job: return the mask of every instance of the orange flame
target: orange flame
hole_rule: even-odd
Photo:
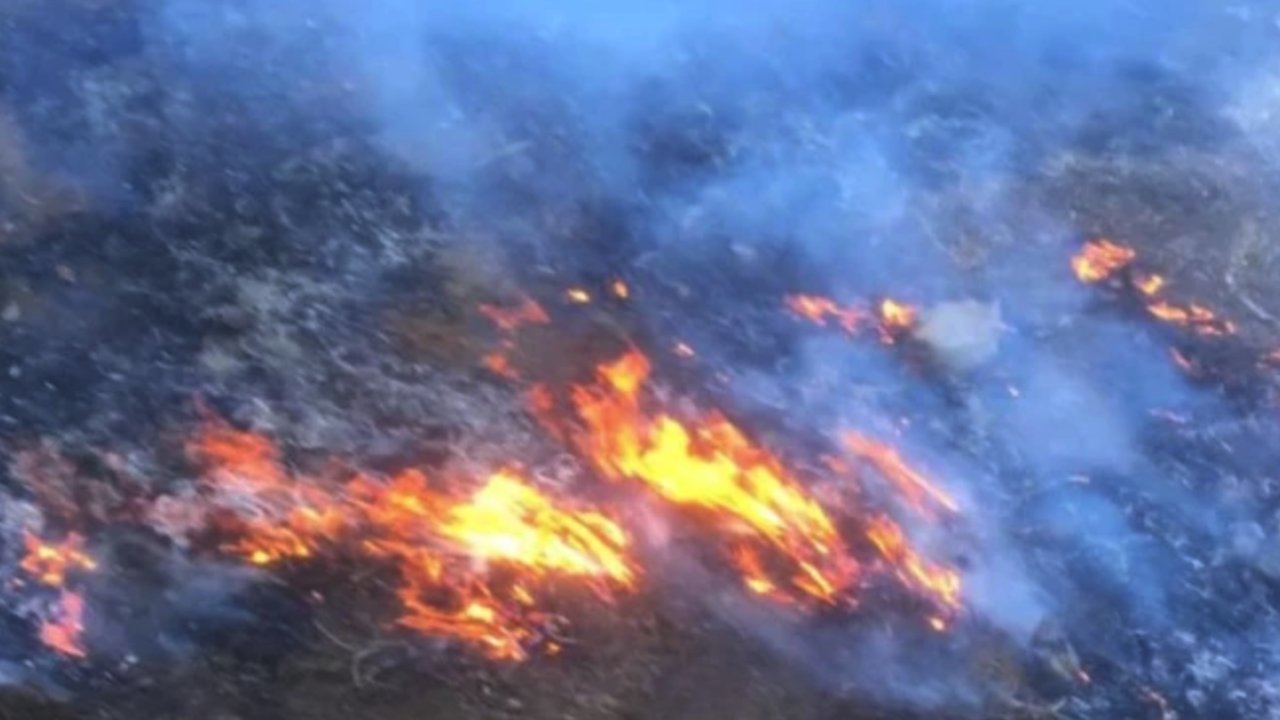
[[[83,550],[83,540],[73,533],[58,543],[46,542],[28,532],[24,534],[24,556],[20,562],[21,569],[41,584],[59,589],[57,604],[40,613],[39,639],[48,647],[68,657],[83,658],[86,654],[82,644],[84,600],[81,596],[65,587],[69,574],[78,571],[91,571],[97,568],[97,562]]]
[[[832,516],[777,456],[752,442],[735,424],[714,411],[688,423],[667,413],[646,411],[640,395],[651,369],[647,357],[635,350],[597,368],[599,383],[574,387],[570,399],[586,429],[578,435],[581,449],[607,478],[639,481],[658,496],[714,521],[714,526],[731,537],[728,557],[750,592],[787,603],[816,602],[834,604],[849,603],[863,569],[839,533]],[[951,612],[959,608],[960,578],[953,570],[930,563],[908,546],[901,530],[890,519],[881,517],[866,531],[874,547],[908,586],[929,596]],[[916,473],[909,483],[913,491],[924,493],[928,483]],[[954,502],[935,488],[930,496],[954,508]]]
[[[821,326],[827,327],[830,323],[834,323],[850,334],[854,334],[869,317],[864,310],[854,307],[843,307],[830,298],[815,295],[793,294],[785,297],[784,302],[793,313]]]
[[[20,562],[20,567],[28,574],[44,585],[60,588],[64,586],[69,571],[92,571],[98,566],[93,558],[83,551],[83,540],[77,534],[70,534],[61,543],[47,543],[29,532],[24,534],[25,555]]]
[[[1137,257],[1133,249],[1106,239],[1099,239],[1087,242],[1079,253],[1072,258],[1071,265],[1076,277],[1081,281],[1087,283],[1096,283],[1106,280],[1128,265]]]
[[[1157,295],[1161,291],[1165,285],[1165,280],[1161,275],[1155,274],[1138,276],[1134,281],[1135,287],[1143,294],[1149,296]]]
[[[882,300],[879,306],[880,327],[879,334],[881,341],[887,344],[894,344],[898,336],[915,327],[918,313],[915,307],[902,302],[887,298]]]
[[[872,521],[867,530],[867,537],[879,550],[901,580],[908,586],[936,600],[948,610],[957,611],[961,608],[961,579],[958,573],[952,569],[936,565],[923,558],[909,546],[900,528],[886,517],[879,517]]]
[[[880,315],[881,321],[886,327],[896,329],[908,329],[915,325],[917,318],[917,309],[907,304],[887,298],[880,303]]]
[[[917,511],[930,516],[932,505],[937,505],[952,513],[960,511],[957,502],[948,494],[935,486],[922,474],[910,466],[896,449],[854,432],[846,432],[842,437],[842,441],[849,450],[870,462],[884,478],[894,485]]]
[[[738,428],[720,415],[711,415],[692,427],[665,413],[650,417],[640,407],[639,392],[649,373],[648,359],[634,351],[598,369],[601,382],[598,387],[579,386],[573,389],[572,400],[588,430],[583,449],[608,478],[638,480],[670,502],[709,513],[745,541],[768,549],[785,559],[790,577],[780,580],[769,576],[753,551],[739,549],[735,555],[749,588],[773,595],[784,582],[801,595],[825,602],[836,602],[839,593],[849,588],[856,577],[857,564],[848,553],[826,511],[791,477],[778,459],[750,442]]]
[[[87,656],[82,642],[84,605],[83,599],[79,594],[65,590],[61,594],[51,616],[42,619],[39,631],[40,641],[50,648],[66,656],[79,659]]]
[[[405,471],[384,482],[362,475],[341,485],[296,476],[285,471],[275,446],[264,438],[215,423],[193,445],[193,454],[208,465],[205,477],[212,487],[215,506],[238,517],[240,537],[225,548],[255,564],[267,565],[290,558],[311,558],[323,549],[365,555],[391,562],[400,572],[401,584],[396,593],[404,609],[399,624],[414,631],[449,637],[468,644],[494,659],[522,659],[546,617],[537,611],[529,587],[553,577],[579,577],[611,587],[631,588],[638,574],[627,554],[628,539],[619,525],[598,511],[561,505],[509,468],[493,473],[474,494],[436,489],[420,471]],[[501,565],[515,581],[498,583],[488,573],[490,565]]]
[[[583,449],[607,477],[639,480],[660,496],[673,503],[711,513],[738,535],[743,535],[786,559],[790,576],[783,581],[769,577],[767,583],[777,587],[784,582],[803,595],[828,603],[837,601],[839,593],[849,588],[857,574],[857,565],[837,533],[832,519],[773,455],[753,444],[733,423],[715,413],[690,426],[665,413],[650,417],[640,407],[639,392],[650,371],[648,360],[635,350],[599,368],[600,386],[573,388],[572,400],[588,430]],[[762,567],[752,584],[763,588]]]
[[[1209,309],[1194,303],[1183,306],[1159,300],[1148,305],[1147,309],[1154,317],[1171,324],[1186,328],[1198,334],[1208,336],[1219,336],[1233,334],[1237,331],[1233,322],[1219,318]]]
[[[549,323],[550,319],[543,307],[533,299],[523,296],[517,306],[508,308],[490,304],[481,304],[478,308],[479,312],[487,318],[498,328],[507,332],[513,332],[522,326],[527,324],[540,325]]]
[[[802,294],[791,294],[784,297],[785,306],[794,314],[822,327],[838,326],[851,336],[875,322],[879,337],[885,344],[893,344],[901,334],[912,329],[917,324],[918,310],[909,304],[889,298],[883,299],[875,308],[874,312],[859,306],[843,306],[831,299],[822,296]]]
[[[1233,322],[1219,317],[1211,310],[1197,303],[1179,304],[1162,298],[1161,293],[1168,288],[1166,279],[1159,274],[1135,273],[1129,277],[1133,288],[1146,298],[1145,302],[1148,313],[1157,319],[1203,336],[1221,336],[1234,334],[1237,328]],[[1095,283],[1109,278],[1117,272],[1133,263],[1137,256],[1133,249],[1106,240],[1088,242],[1072,260],[1072,266],[1078,278],[1085,283]]]

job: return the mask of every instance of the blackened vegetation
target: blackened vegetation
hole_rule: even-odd
[[[195,566],[118,497],[145,497],[196,471],[181,459],[181,436],[201,421],[199,407],[279,433],[289,454],[341,452],[376,470],[441,463],[465,429],[529,432],[509,391],[476,370],[474,302],[520,289],[552,299],[569,284],[599,289],[624,276],[647,309],[602,301],[591,310],[556,309],[558,329],[538,341],[541,360],[579,378],[628,338],[651,347],[661,374],[683,395],[730,409],[751,430],[807,457],[833,449],[781,403],[736,396],[715,370],[766,374],[796,368],[811,330],[778,312],[782,295],[798,289],[824,291],[833,271],[782,227],[742,228],[695,219],[678,248],[662,237],[686,218],[653,218],[659,201],[691,198],[742,151],[742,131],[782,108],[801,115],[806,101],[784,73],[761,78],[758,97],[721,97],[655,81],[640,84],[625,146],[635,161],[635,187],[609,188],[572,107],[543,92],[551,84],[533,46],[491,52],[437,37],[443,73],[471,105],[510,120],[502,146],[475,171],[497,213],[456,212],[431,176],[388,155],[320,52],[305,45],[268,47],[260,57],[186,66],[182,50],[146,38],[150,18],[136,3],[62,2],[0,9],[0,311],[0,437],[11,454],[50,442],[73,463],[75,523],[51,508],[52,522],[111,531],[100,545],[103,569],[91,582],[96,642],[111,660],[65,671],[39,693],[73,692],[54,704],[17,689],[0,698],[0,714],[15,717],[337,718],[342,717],[872,717],[875,704],[819,670],[858,638],[850,625],[876,626],[908,601],[871,588],[864,615],[821,617],[807,633],[822,653],[798,661],[697,603],[657,590],[612,611],[566,596],[579,630],[561,658],[498,670],[381,628],[378,568],[287,568],[279,585],[224,567]],[[1140,430],[1146,472],[1166,482],[1138,485],[1112,469],[1087,478],[1135,531],[1111,549],[1084,548],[1044,519],[1077,502],[1067,477],[1046,488],[974,386],[909,338],[882,352],[903,363],[903,377],[878,389],[877,406],[918,421],[912,435],[965,457],[1029,518],[1014,531],[1039,583],[1067,606],[1059,634],[1026,646],[977,618],[941,639],[919,630],[920,663],[983,685],[1001,714],[1036,716],[1058,699],[1063,716],[1163,718],[1155,692],[1183,717],[1252,718],[1276,701],[1266,683],[1268,629],[1277,599],[1276,530],[1250,519],[1277,511],[1273,370],[1257,362],[1275,329],[1251,321],[1220,277],[1230,253],[1207,239],[1234,236],[1260,200],[1245,155],[1198,91],[1164,69],[1130,66],[1117,80],[1116,95],[1141,99],[1099,111],[1073,133],[1015,132],[1015,200],[1032,208],[1004,226],[965,210],[969,179],[958,166],[993,123],[1023,124],[980,86],[912,94],[905,114],[918,121],[897,148],[914,192],[909,199],[940,212],[911,229],[936,235],[958,267],[960,289],[982,285],[982,264],[1027,243],[1069,243],[1099,232],[1132,241],[1214,310],[1243,315],[1240,338],[1200,338],[1150,325],[1127,289],[1101,289],[1089,313],[1131,320],[1142,343],[1174,345],[1196,364],[1189,377],[1231,409],[1161,408]],[[912,84],[918,58],[889,49],[851,58],[820,78],[825,97],[849,112],[887,108]],[[0,614],[0,673],[36,652],[31,624]],[[1036,330],[1084,367],[1099,357],[1055,319]],[[145,481],[117,471],[95,454],[102,447],[147,454]],[[275,54],[306,66],[306,88],[261,72]],[[937,278],[894,278],[888,259],[878,293],[933,290]],[[1046,239],[1027,231],[1037,215],[1067,215],[1075,232]],[[1075,652],[1092,677],[1088,688],[1045,668]],[[501,272],[466,252],[472,231],[498,247]],[[663,354],[674,340],[688,341],[705,361],[695,368]],[[956,221],[979,229],[976,247],[960,247]],[[964,565],[971,544],[957,541],[948,560]],[[1035,90],[1039,103],[1068,102],[1046,86]],[[1212,514],[1197,504],[1205,495],[1223,500]],[[710,67],[717,47],[692,53]],[[18,495],[39,491],[5,478]]]

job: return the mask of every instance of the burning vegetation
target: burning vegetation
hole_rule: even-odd
[[[1137,271],[1132,267],[1139,256],[1132,248],[1104,239],[1087,242],[1071,261],[1072,268],[1079,281],[1088,284],[1115,283],[1134,292],[1151,317],[1200,336],[1215,337],[1236,334],[1236,327],[1234,323],[1221,317],[1208,308],[1194,302],[1186,303],[1169,300],[1166,294],[1168,288],[1165,278],[1158,274]]]
[[[677,2],[651,21],[652,7],[420,8],[414,4],[117,2],[47,0],[0,7],[0,568],[0,718],[577,718],[853,718],[1239,720],[1280,717],[1280,528],[1277,256],[1273,235],[1275,22],[1262,2],[1084,9],[1069,23],[1044,3],[957,16],[947,2],[754,4],[724,13]]]

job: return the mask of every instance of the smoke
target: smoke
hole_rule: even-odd
[[[1219,396],[1190,384],[1171,367],[1164,343],[1129,320],[1098,309],[1068,273],[1066,258],[1086,233],[1123,231],[1159,247],[1163,222],[1125,215],[1113,229],[1098,220],[1133,197],[1113,198],[1104,180],[1142,168],[1176,187],[1186,157],[1227,156],[1258,170],[1251,185],[1227,189],[1249,208],[1274,174],[1276,13],[1264,3],[950,0],[834,2],[522,2],[168,1],[138,14],[137,27],[68,40],[105,54],[138,53],[151,82],[123,96],[98,92],[110,73],[6,75],[5,106],[35,152],[26,162],[84,194],[89,205],[128,214],[146,206],[178,277],[203,277],[209,266],[253,257],[259,271],[209,290],[145,286],[106,313],[124,313],[142,298],[180,296],[189,308],[234,296],[242,314],[200,321],[252,327],[237,344],[159,345],[148,359],[180,357],[164,375],[164,399],[211,387],[228,396],[273,396],[307,446],[358,447],[381,430],[353,407],[412,436],[414,418],[427,406],[477,428],[508,419],[478,418],[485,403],[434,375],[430,392],[382,368],[364,326],[431,252],[448,251],[495,257],[498,275],[566,285],[624,273],[635,280],[639,328],[662,346],[687,340],[707,365],[725,370],[733,405],[777,417],[788,429],[828,438],[847,428],[890,435],[963,501],[968,530],[911,529],[941,557],[963,555],[969,603],[983,620],[1027,646],[1045,618],[1065,618],[1072,639],[1102,659],[1127,661],[1119,630],[1187,628],[1242,644],[1255,625],[1231,631],[1186,596],[1198,568],[1241,522],[1265,522],[1245,505],[1224,506],[1211,477],[1175,477],[1164,458],[1176,436],[1152,412],[1182,413],[1210,423],[1239,419]],[[396,167],[395,202],[374,200],[358,207],[229,208],[229,213],[282,212],[288,221],[248,238],[188,237],[181,217],[164,215],[166,188],[136,180],[157,165],[172,179],[217,174],[242,191],[290,181],[288,173],[263,177],[254,164],[278,149],[332,154],[358,186],[364,162]],[[937,312],[923,343],[962,359],[923,371],[878,347],[798,333],[779,308],[782,292],[815,290],[845,300],[895,296]],[[863,650],[822,670],[833,685],[855,678],[908,695],[915,659],[906,643],[877,631],[840,636]],[[322,407],[319,392],[336,375],[365,377],[364,396]],[[941,681],[913,697],[924,704],[975,700],[970,688]],[[780,644],[818,669],[831,649],[787,639]],[[51,89],[83,114],[51,124]],[[52,52],[31,38],[5,52],[26,59]],[[946,307],[992,308],[975,325]],[[1253,477],[1264,471],[1242,457],[1231,471]],[[390,228],[367,220],[403,208]],[[332,135],[359,138],[353,146],[328,147]],[[313,357],[337,347],[330,367]],[[90,303],[70,295],[67,314]],[[38,23],[57,37],[58,19]],[[136,116],[163,117],[156,129]]]

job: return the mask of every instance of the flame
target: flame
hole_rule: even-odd
[[[1143,299],[1147,312],[1154,318],[1202,336],[1213,337],[1235,334],[1237,329],[1234,323],[1218,316],[1211,309],[1195,303],[1176,303],[1164,298],[1162,294],[1169,287],[1166,280],[1162,275],[1151,273],[1129,273],[1129,284]],[[1072,266],[1078,278],[1085,283],[1095,283],[1108,278],[1134,262],[1137,256],[1133,249],[1104,240],[1089,242],[1072,260]],[[1187,369],[1188,363],[1178,362],[1180,368]]]
[[[880,316],[882,324],[887,328],[900,329],[909,329],[915,325],[917,318],[917,309],[905,303],[885,298],[880,305]]]
[[[291,474],[283,467],[278,449],[268,439],[215,422],[191,445],[192,455],[206,464],[205,480],[210,486],[213,506],[236,515],[238,538],[223,548],[257,565],[271,565],[284,560],[310,558],[322,553],[356,553],[389,562],[398,569],[401,582],[395,593],[403,606],[399,625],[418,632],[447,637],[469,644],[493,659],[522,660],[547,616],[537,610],[531,588],[554,577],[580,577],[602,588],[632,588],[638,572],[627,554],[628,540],[620,525],[598,511],[559,503],[533,486],[513,468],[496,471],[474,492],[434,485],[424,474],[410,469],[385,480],[358,474],[342,485]],[[490,570],[499,566],[508,580],[498,581]]]
[[[896,449],[854,432],[846,432],[842,437],[843,444],[853,453],[869,461],[884,478],[894,485],[916,510],[927,515],[932,515],[932,506],[939,506],[952,513],[959,512],[959,505],[950,495],[938,488],[921,473],[910,466]]]
[[[509,379],[519,379],[519,373],[514,367],[508,354],[503,351],[496,351],[486,355],[483,359],[483,365],[496,375]]]
[[[1158,299],[1147,306],[1148,311],[1156,318],[1174,325],[1186,328],[1197,334],[1208,336],[1219,336],[1233,334],[1237,331],[1233,322],[1219,318],[1209,309],[1194,303],[1183,306]]]
[[[479,312],[492,322],[498,328],[506,332],[512,332],[525,325],[541,325],[550,323],[550,319],[543,307],[531,298],[522,297],[516,306],[508,308],[490,304],[481,304],[478,308]]]
[[[822,327],[838,326],[850,335],[855,335],[875,321],[880,340],[886,344],[894,344],[901,334],[915,327],[918,317],[918,310],[909,304],[889,298],[882,299],[873,312],[861,306],[844,306],[829,298],[817,295],[791,294],[784,297],[784,304],[794,314]]]
[[[79,594],[65,590],[60,593],[58,601],[51,614],[41,620],[39,635],[41,642],[50,648],[66,656],[79,659],[86,657],[86,652],[82,643],[84,606],[84,600]]]
[[[1164,288],[1166,281],[1161,275],[1153,274],[1136,277],[1134,281],[1134,285],[1143,295],[1152,296],[1156,295]]]
[[[567,511],[556,507],[548,497],[539,493],[511,470],[506,469],[492,475],[484,487],[467,502],[451,507],[438,531],[457,542],[473,556],[519,564],[537,573],[558,572],[568,575],[609,578],[624,586],[631,586],[635,579],[634,570],[625,555],[626,536],[618,525],[602,514],[592,511]]]
[[[574,304],[589,304],[592,300],[591,294],[585,289],[578,287],[573,287],[565,291],[564,296],[567,301]]]
[[[608,479],[638,481],[660,497],[704,519],[729,538],[727,557],[750,592],[784,603],[851,604],[863,568],[841,535],[829,510],[804,488],[798,477],[774,454],[753,442],[726,417],[712,411],[687,422],[668,413],[647,411],[640,395],[651,371],[647,357],[634,350],[597,368],[598,383],[573,387],[570,399],[585,429],[576,434],[580,449]],[[873,546],[899,579],[939,604],[948,615],[960,608],[960,577],[954,570],[930,563],[908,546],[903,532],[888,517],[878,517],[866,531]],[[898,460],[898,482],[953,509],[956,503]],[[881,461],[894,456],[881,453]]]
[[[1071,265],[1076,276],[1080,281],[1091,284],[1103,281],[1111,277],[1117,272],[1130,264],[1136,257],[1136,253],[1133,249],[1106,239],[1099,239],[1087,242],[1079,253],[1072,258]]]
[[[864,310],[854,307],[843,307],[830,298],[815,295],[791,294],[784,298],[785,305],[795,314],[821,326],[827,327],[832,322],[851,334],[855,333],[868,318],[867,314]]]
[[[82,596],[66,587],[69,575],[76,572],[94,571],[97,567],[96,561],[84,551],[82,537],[72,533],[60,542],[47,542],[28,532],[24,532],[24,555],[19,564],[21,569],[39,583],[59,590],[57,602],[51,607],[38,609],[40,639],[43,644],[61,654],[77,659],[85,657],[86,653],[82,645],[84,602]]]
[[[636,350],[598,368],[599,385],[574,387],[571,399],[586,427],[583,450],[602,472],[610,478],[639,480],[661,497],[675,504],[708,513],[730,532],[761,549],[766,548],[782,558],[778,564],[786,567],[786,579],[767,577],[759,563],[747,563],[748,584],[759,588],[788,585],[792,592],[827,603],[837,602],[839,594],[849,588],[857,576],[857,565],[837,533],[831,517],[772,454],[753,444],[738,427],[716,413],[689,425],[668,414],[648,415],[640,406],[639,393],[650,372],[649,360]]]
[[[899,335],[914,328],[916,324],[918,312],[913,306],[891,299],[887,298],[882,300],[878,308],[880,321],[879,334],[880,340],[886,344],[894,344]]]
[[[60,588],[65,585],[68,572],[75,571],[93,571],[97,566],[95,560],[83,551],[83,541],[81,537],[72,533],[59,543],[48,543],[28,532],[24,534],[25,555],[20,562],[20,568],[43,585]]]
[[[936,565],[923,558],[910,547],[900,528],[889,519],[882,516],[872,520],[867,529],[867,537],[889,563],[900,579],[908,586],[936,600],[945,608],[951,611],[958,611],[961,607],[961,579],[958,573],[952,569]]]

